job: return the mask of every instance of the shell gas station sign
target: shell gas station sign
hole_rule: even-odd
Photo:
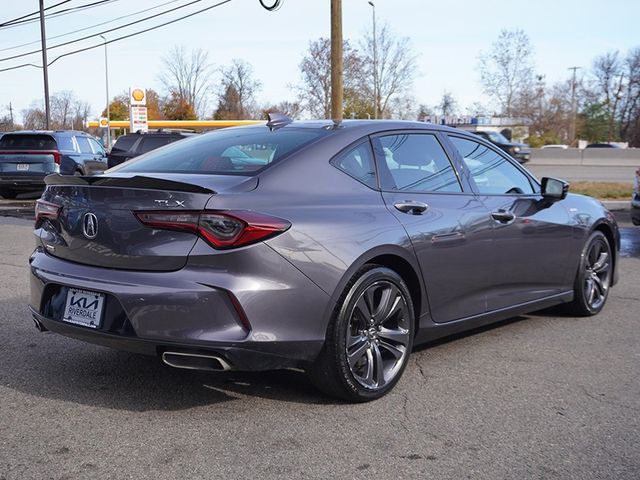
[[[130,132],[148,132],[148,119],[146,103],[146,93],[144,89],[136,87],[131,87],[129,93],[130,113],[129,117],[130,121]]]

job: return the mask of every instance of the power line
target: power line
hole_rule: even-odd
[[[111,23],[120,20],[141,14],[151,10],[153,10],[178,1],[179,0],[168,0],[170,1],[141,10],[106,21],[102,22],[79,29],[69,32],[47,38],[47,41],[67,36]],[[0,49],[0,52],[11,50],[35,44],[41,43],[40,39],[35,41],[4,48]]]
[[[21,16],[11,20],[9,20],[0,24],[0,27],[2,27],[13,23],[26,18],[31,17],[35,15],[39,15],[40,11],[36,11],[26,15]],[[57,4],[49,6],[44,9],[45,11],[54,8],[63,4],[68,3],[73,0],[65,0]]]
[[[101,47],[105,45],[136,36],[174,23],[223,5],[231,2],[233,0],[223,0],[218,3],[191,13],[152,27],[113,39],[106,42],[102,42],[98,44],[62,54],[47,64],[50,66],[58,60],[64,57]],[[29,63],[19,65],[2,69],[0,69],[0,72],[8,71],[30,66],[41,68],[43,67],[30,63]]]
[[[45,16],[47,18],[55,18],[73,13],[77,11],[92,8],[103,5],[109,3],[115,2],[120,0],[102,0],[89,4],[81,5],[77,6],[51,13]],[[21,26],[39,21],[38,17],[31,19],[27,19],[4,26],[5,27],[0,26],[0,28],[9,28]]]
[[[96,33],[58,44],[48,47],[47,50],[50,50],[75,43],[118,30],[155,18],[203,1],[204,0],[193,0],[187,3],[159,13],[116,27]],[[38,53],[42,51],[41,49],[31,51],[3,58],[0,59],[0,62],[8,61]]]

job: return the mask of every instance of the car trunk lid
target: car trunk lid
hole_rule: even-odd
[[[213,176],[175,175],[163,179],[161,175],[124,175],[120,174],[89,177],[73,177],[53,175],[46,178],[47,188],[42,196],[43,201],[60,207],[55,218],[45,218],[38,221],[36,232],[48,253],[59,258],[87,265],[129,270],[168,271],[178,270],[186,264],[187,258],[197,239],[196,235],[188,232],[154,229],[142,224],[135,216],[135,211],[202,211],[213,196],[222,191],[254,189],[258,178],[248,177]]]

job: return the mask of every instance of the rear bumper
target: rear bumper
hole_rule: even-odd
[[[639,196],[633,198],[631,202],[631,212],[630,210],[632,223],[637,226],[640,226],[640,195],[637,195]]]
[[[217,267],[203,268],[207,257],[178,271],[164,272],[126,271],[87,266],[55,258],[38,247],[31,257],[31,296],[30,307],[33,317],[48,330],[88,342],[139,353],[158,355],[168,350],[215,353],[226,359],[235,370],[265,370],[297,366],[315,360],[322,347],[326,330],[325,312],[330,303],[329,296],[265,244],[257,245],[213,259]],[[70,324],[62,320],[68,291],[71,287],[104,293],[106,298],[100,327],[96,329]]]
[[[261,371],[288,368],[300,368],[315,360],[323,345],[322,341],[272,342],[270,343],[249,341],[236,343],[222,342],[209,342],[205,345],[183,342],[150,340],[136,337],[129,337],[90,329],[47,318],[41,315],[30,306],[30,310],[34,320],[38,322],[48,331],[89,343],[129,352],[160,357],[166,351],[178,352],[211,354],[223,358],[233,370],[250,371]]]
[[[16,190],[36,190],[45,188],[44,178],[50,173],[23,175],[8,175],[0,173],[0,187],[10,188]]]

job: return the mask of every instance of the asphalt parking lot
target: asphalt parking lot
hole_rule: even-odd
[[[624,214],[619,215],[624,234],[621,282],[613,290],[603,314],[583,320],[545,312],[514,319],[476,333],[448,340],[415,351],[403,378],[395,390],[379,401],[359,405],[343,404],[319,395],[300,372],[210,374],[170,369],[156,359],[111,350],[36,331],[27,312],[28,282],[26,259],[32,248],[31,221],[0,216],[0,279],[0,479],[191,478],[313,478],[628,479],[640,479],[640,293],[640,228],[631,227]]]

